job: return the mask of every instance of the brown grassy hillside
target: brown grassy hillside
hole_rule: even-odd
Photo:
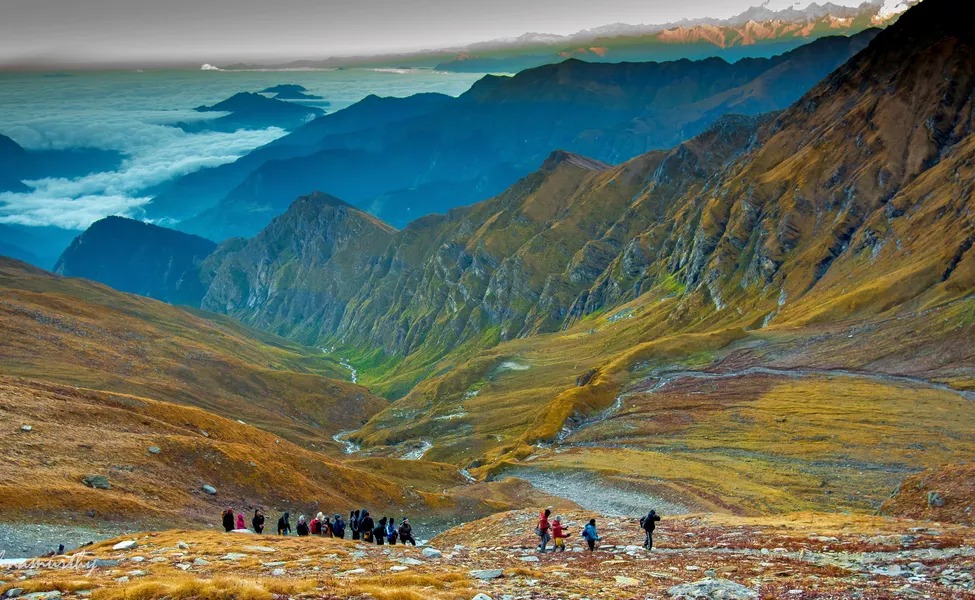
[[[0,370],[0,374],[26,377],[105,391],[124,393],[203,408],[229,418],[239,419],[303,444],[331,444],[330,438],[335,432],[356,427],[387,404],[359,386],[329,378],[348,375],[343,369],[315,351],[245,327],[225,317],[189,312],[157,301],[121,293],[85,280],[62,278],[8,259],[0,259]]]

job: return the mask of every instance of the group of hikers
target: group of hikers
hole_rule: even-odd
[[[404,518],[397,528],[394,518],[383,516],[378,522],[364,509],[351,511],[347,523],[339,513],[330,517],[320,512],[309,521],[304,515],[299,516],[293,532],[290,520],[290,513],[286,512],[278,519],[277,535],[320,536],[344,539],[348,529],[352,539],[379,545],[399,543],[417,545],[409,519]],[[232,508],[227,508],[222,514],[222,523],[225,531],[247,530],[244,513],[235,513]],[[254,533],[263,534],[266,518],[260,509],[256,509],[251,522],[251,529]]]
[[[554,540],[552,552],[565,552],[565,540],[571,536],[561,517],[557,516],[550,521],[551,509],[546,509],[541,513],[539,521],[534,534],[539,537],[540,542],[537,551],[542,553],[546,552],[548,543]],[[648,514],[640,519],[640,524],[645,536],[643,547],[652,551],[653,542],[652,538],[656,525],[661,519],[654,510],[650,510]],[[590,552],[595,551],[596,543],[601,539],[596,529],[596,519],[592,518],[584,527],[581,536],[586,542]]]

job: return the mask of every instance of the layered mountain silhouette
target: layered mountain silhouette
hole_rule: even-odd
[[[198,304],[203,291],[197,273],[200,262],[215,249],[215,244],[206,239],[134,220],[118,217],[108,217],[93,224],[66,249],[53,269],[55,273],[66,276],[87,278],[102,282],[118,290],[127,291],[176,304]]]
[[[233,132],[242,129],[263,129],[271,127],[277,127],[288,130],[293,130],[324,114],[325,110],[312,106],[302,105],[276,98],[271,98],[258,93],[242,92],[213,105],[196,107],[195,111],[203,113],[214,112],[227,112],[227,115],[213,119],[188,122],[179,122],[176,126],[190,133],[206,131]],[[294,94],[295,90],[285,87],[285,95]]]
[[[777,57],[729,63],[721,59],[659,63],[595,64],[574,60],[530,70],[511,77],[486,76],[458,99],[429,96],[406,99],[367,98],[353,107],[319,119],[228,166],[200,171],[177,181],[147,207],[149,218],[177,220],[176,228],[219,241],[234,236],[251,237],[285,209],[295,197],[318,190],[335,195],[399,228],[415,219],[495,195],[537,167],[554,148],[562,148],[608,162],[624,161],[654,148],[668,148],[703,131],[724,113],[756,114],[785,107],[831,71],[866,46],[878,31],[869,30],[852,37],[826,38]]]
[[[704,132],[670,150],[645,153],[616,167],[563,150],[550,155],[541,168],[491,200],[416,220],[397,233],[348,205],[323,195],[304,198],[253,240],[229,242],[206,261],[204,306],[309,343],[381,350],[386,357],[425,356],[428,364],[467,341],[486,346],[505,339],[558,330],[656,289],[680,300],[666,320],[671,331],[708,326],[760,328],[785,322],[799,326],[893,313],[906,315],[965,297],[975,285],[975,225],[972,221],[973,92],[975,88],[975,38],[957,6],[944,0],[927,0],[879,35],[862,51],[782,113],[763,116],[728,116],[715,120]],[[599,66],[570,62],[524,78],[482,80],[461,102],[485,101],[488,116],[495,88],[506,87],[505,98],[531,98],[546,88],[550,97],[577,91]],[[575,92],[573,102],[612,112],[627,101]],[[666,66],[622,65],[620,70],[660,69]]]

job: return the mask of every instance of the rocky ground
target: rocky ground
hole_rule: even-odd
[[[653,553],[640,548],[642,538],[633,519],[596,517],[602,540],[593,555],[582,549],[578,531],[591,514],[570,510],[563,514],[573,533],[567,552],[539,554],[534,550],[534,511],[515,511],[468,523],[433,539],[427,548],[374,546],[330,539],[263,536],[196,531],[146,533],[85,548],[86,553],[47,563],[8,563],[0,573],[0,592],[37,599],[58,597],[129,598],[371,598],[379,600],[484,599],[789,598],[962,598],[974,596],[975,528],[888,518],[805,513],[781,517],[747,518],[719,515],[664,517]]]

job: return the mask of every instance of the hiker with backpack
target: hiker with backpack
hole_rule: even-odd
[[[398,536],[398,530],[395,525],[395,522],[393,518],[389,518],[386,528],[386,536],[387,540],[390,545],[396,545],[397,540]]]
[[[407,518],[404,518],[399,528],[399,535],[400,541],[403,545],[410,544],[416,547],[416,541],[413,536],[411,524]]]
[[[243,513],[238,513],[236,518],[235,529],[238,530],[246,530],[246,525],[245,518]]]
[[[652,550],[653,542],[652,536],[655,529],[655,523],[660,521],[662,519],[656,514],[655,510],[651,509],[647,516],[640,518],[640,524],[645,533],[645,540],[643,546],[648,550]]]
[[[551,526],[554,543],[553,552],[565,552],[565,541],[571,534],[567,532],[567,530],[562,524],[562,517],[556,517],[553,521]]]
[[[595,543],[601,539],[596,530],[596,521],[593,517],[585,527],[582,533],[582,537],[586,540],[589,551],[593,552],[595,548]]]
[[[262,534],[265,523],[265,517],[259,508],[255,510],[254,516],[252,520],[252,525],[254,532],[258,534]]]
[[[535,530],[536,535],[538,535],[540,542],[537,550],[542,553],[546,552],[546,547],[551,538],[549,532],[551,527],[548,518],[551,514],[551,509],[545,509],[541,514],[538,524]]]

